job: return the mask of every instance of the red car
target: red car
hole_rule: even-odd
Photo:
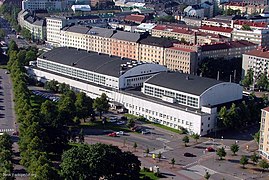
[[[208,147],[207,146],[206,151],[210,152],[214,152],[215,151],[212,147]]]
[[[110,133],[107,135],[111,137],[116,137],[118,135],[114,132]]]

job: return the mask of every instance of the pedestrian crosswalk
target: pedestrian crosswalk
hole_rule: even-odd
[[[12,129],[0,129],[0,132],[3,132],[1,133],[6,132],[12,132],[16,130]]]

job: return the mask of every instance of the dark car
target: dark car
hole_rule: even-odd
[[[195,157],[197,156],[191,153],[184,153],[183,155],[186,157]]]

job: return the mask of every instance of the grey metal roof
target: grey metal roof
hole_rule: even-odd
[[[83,26],[76,25],[72,26],[68,26],[63,28],[62,30],[64,31],[78,33],[86,34],[90,29],[89,27]]]
[[[115,32],[114,30],[105,28],[93,27],[92,27],[88,33],[89,34],[90,34],[102,37],[110,38]]]
[[[133,42],[138,42],[138,41],[140,38],[140,34],[138,33],[134,33],[122,31],[118,31],[114,34],[113,34],[112,38],[120,40],[128,41]]]
[[[103,74],[115,77],[120,77],[121,64],[126,64],[126,62],[131,62],[131,60],[127,59],[122,60],[120,57],[111,56],[96,53],[94,52],[88,52],[83,50],[79,50],[72,48],[62,47],[58,47],[60,48],[55,48],[39,56],[39,58],[58,63],[70,66],[74,66],[74,67]],[[128,68],[124,70],[127,70],[131,68]]]
[[[217,84],[223,83],[224,82],[213,79],[198,76],[187,74],[175,72],[162,72],[155,75],[146,81],[146,83],[151,84],[170,89],[195,95],[200,95],[206,90]]]

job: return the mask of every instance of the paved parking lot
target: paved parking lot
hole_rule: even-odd
[[[0,132],[13,132],[15,128],[15,116],[13,108],[13,95],[11,83],[11,78],[10,80],[9,74],[5,74],[6,70],[2,69],[0,69],[0,112]]]

